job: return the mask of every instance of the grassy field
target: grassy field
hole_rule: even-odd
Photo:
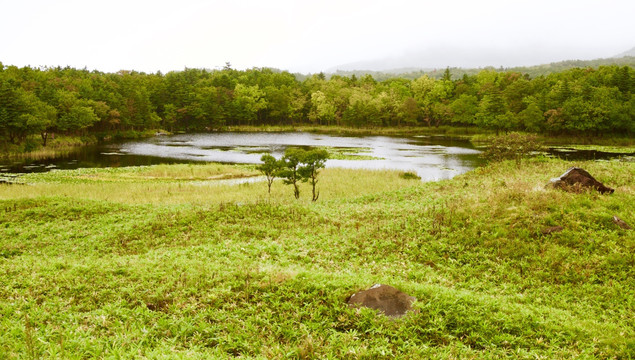
[[[266,358],[387,358],[630,359],[635,355],[635,234],[612,223],[614,214],[635,226],[635,163],[615,161],[571,163],[547,158],[524,161],[519,169],[512,161],[490,165],[445,181],[429,183],[403,179],[398,172],[327,169],[320,175],[320,201],[312,203],[305,183],[300,201],[293,200],[292,189],[277,180],[269,197],[265,181],[231,184],[238,179],[258,179],[253,167],[220,165],[171,165],[131,168],[60,171],[19,177],[26,185],[0,185],[0,359],[145,358],[149,359]],[[370,310],[349,308],[344,302],[352,293],[377,283],[390,284],[416,297],[415,311],[402,320],[391,320]],[[564,193],[544,185],[573,165],[581,166],[616,191],[611,195]],[[565,230],[544,236],[543,228],[561,225]]]

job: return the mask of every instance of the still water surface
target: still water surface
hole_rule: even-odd
[[[5,172],[19,173],[48,171],[52,169],[69,169],[93,167],[114,167],[177,163],[221,162],[228,163],[259,163],[263,153],[270,153],[279,159],[287,147],[329,147],[341,154],[347,154],[347,160],[332,159],[327,161],[326,167],[362,168],[367,169],[390,169],[415,172],[425,181],[447,179],[470,170],[485,163],[479,156],[479,152],[468,140],[441,136],[419,136],[403,137],[369,136],[348,137],[298,132],[260,133],[224,133],[188,134],[156,137],[142,140],[85,147],[71,154],[48,160],[36,160],[10,164],[0,164],[0,173]],[[612,154],[589,150],[560,149],[550,149],[549,154],[572,161],[577,160],[608,159],[625,154]]]
[[[213,162],[236,163],[259,163],[263,153],[270,153],[277,158],[281,157],[287,147],[329,147],[358,160],[328,160],[326,166],[334,167],[374,169],[390,169],[415,172],[425,180],[434,180],[447,179],[470,170],[482,164],[479,153],[469,141],[438,136],[404,137],[371,136],[359,137],[350,137],[316,134],[300,132],[266,133],[226,133],[187,134],[157,137],[135,141],[84,148],[77,152],[64,157],[45,161],[37,161],[20,164],[7,164],[0,167],[0,171],[9,172],[30,172],[47,171],[51,169],[69,169],[87,167],[112,167],[145,165],[166,163]]]

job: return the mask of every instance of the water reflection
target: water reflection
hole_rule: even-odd
[[[468,141],[438,137],[434,138],[370,136],[366,137],[348,137],[321,135],[299,132],[289,133],[237,133],[193,134],[158,137],[150,140],[125,143],[120,145],[120,150],[130,154],[193,161],[239,163],[259,163],[263,153],[269,153],[280,159],[287,147],[329,147],[346,150],[353,150],[353,155],[371,156],[378,160],[328,160],[325,166],[359,169],[390,169],[415,172],[425,180],[447,179],[467,171],[481,164],[482,160],[478,158],[478,153]]]
[[[115,167],[180,163],[220,162],[231,163],[259,163],[262,153],[270,153],[279,159],[287,147],[329,147],[337,149],[339,153],[359,156],[360,160],[329,160],[326,166],[359,169],[391,169],[415,172],[425,180],[447,179],[484,164],[478,156],[478,152],[470,142],[464,139],[438,136],[391,137],[385,136],[349,137],[295,132],[273,133],[233,133],[229,132],[164,136],[130,142],[84,147],[70,154],[47,160],[29,160],[20,162],[0,164],[0,173],[46,172],[55,169],[69,169],[99,167]],[[547,154],[569,160],[609,159],[617,157],[632,159],[635,154],[619,154],[605,153],[594,150],[577,150],[565,148],[550,148]],[[364,160],[371,157],[379,160]]]
[[[259,163],[261,155],[267,152],[280,159],[288,147],[300,147],[304,148],[323,147],[335,148],[342,154],[350,154],[353,158],[360,155],[360,160],[328,160],[326,167],[342,167],[356,169],[390,169],[415,172],[425,180],[447,179],[470,170],[482,164],[482,160],[478,156],[479,151],[475,149],[469,141],[442,137],[399,137],[377,136],[356,137],[334,136],[301,132],[286,132],[282,133],[233,133],[189,134],[169,136],[161,136],[137,141],[82,148],[77,152],[46,161],[35,161],[18,164],[4,164],[0,171],[11,172],[39,172],[54,169],[69,169],[89,167],[112,167],[146,165],[166,163],[187,163],[210,162],[239,163]],[[377,160],[367,160],[370,156]]]

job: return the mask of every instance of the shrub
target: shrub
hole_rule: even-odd
[[[39,147],[38,143],[30,139],[27,139],[24,145],[23,152],[30,152],[35,150]]]
[[[422,178],[415,173],[411,171],[406,171],[408,172],[402,172],[399,176],[404,179],[410,180],[411,179],[415,180],[419,180]]]
[[[482,155],[486,160],[496,162],[506,160],[514,160],[519,167],[523,158],[529,157],[542,150],[542,146],[535,135],[519,134],[521,133],[513,132],[505,135],[494,137],[489,145]]]

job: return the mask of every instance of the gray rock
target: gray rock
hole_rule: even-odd
[[[389,285],[375,284],[370,289],[357,292],[349,297],[347,301],[349,305],[358,307],[361,306],[381,311],[387,316],[396,318],[404,316],[406,312],[412,310],[412,304],[417,298],[408,295]]]

